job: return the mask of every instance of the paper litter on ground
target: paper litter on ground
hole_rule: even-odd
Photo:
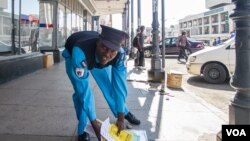
[[[101,129],[102,141],[148,141],[146,131],[144,130],[133,130],[135,129],[129,130],[125,130],[121,131],[119,135],[117,135],[118,128],[117,127],[115,124],[110,124],[110,120],[108,117],[102,124]],[[85,127],[85,132],[89,133],[90,134],[95,136],[95,133],[90,123],[88,122],[86,129]]]

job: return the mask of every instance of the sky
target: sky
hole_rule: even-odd
[[[34,14],[39,14],[39,9],[36,7],[39,7],[39,3],[38,1],[30,0],[23,0],[21,1],[22,5],[22,9],[21,10],[22,14],[27,14],[25,15]],[[19,0],[15,0],[15,14],[19,14]],[[7,12],[11,12],[11,0],[7,0],[8,2],[8,8],[4,10]]]
[[[205,0],[165,0],[165,27],[170,27],[170,25],[178,24],[178,20],[183,18],[186,16],[190,15],[197,14],[207,11],[205,7]],[[146,26],[147,27],[151,27],[152,25],[152,0],[141,0],[141,24]],[[113,28],[114,27],[121,29],[121,14],[115,14],[113,19],[120,19],[120,20],[115,20],[113,24]],[[134,0],[134,27],[137,27],[137,0]],[[161,1],[163,0],[158,0],[158,21],[160,25],[161,23]]]

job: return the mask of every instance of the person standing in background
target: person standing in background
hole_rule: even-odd
[[[234,38],[236,35],[235,30],[231,32],[230,33],[230,37],[228,38]]]
[[[217,42],[216,37],[213,42],[213,46],[216,46],[217,44]]]
[[[140,67],[144,67],[145,65],[144,50],[144,34],[145,26],[141,26],[140,29],[139,33],[138,34],[138,56],[137,54],[138,66]]]
[[[217,37],[216,45],[221,45],[222,43],[221,38],[219,37]]]

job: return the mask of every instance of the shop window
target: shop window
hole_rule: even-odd
[[[4,21],[3,19],[3,24],[6,25],[11,25],[11,17],[3,17]]]
[[[209,24],[209,17],[205,17],[204,19],[203,17],[204,23],[205,24]]]
[[[187,23],[185,23],[187,22],[183,23],[183,28],[186,28],[187,27]]]
[[[224,12],[226,13],[221,13],[221,21],[224,22],[222,21],[227,21],[228,19],[228,12]]]
[[[188,27],[192,27],[192,21],[189,21],[188,23]]]
[[[212,26],[212,34],[218,34],[218,26]]]
[[[202,27],[199,27],[199,35],[202,35]]]
[[[9,35],[10,37],[11,33],[11,27],[5,27],[7,28],[3,28],[3,35],[7,36],[6,35],[8,36]],[[10,38],[9,39],[3,38],[1,39],[5,41],[6,40],[8,40],[9,43],[11,43]]]
[[[79,18],[80,30],[81,32],[83,29],[83,18],[80,16]]]
[[[39,38],[39,46],[42,47],[52,48],[52,38],[53,24],[53,4],[51,3],[40,3],[40,26],[39,33],[40,31]]]
[[[194,20],[193,23],[194,26],[197,26],[197,20]]]
[[[204,28],[204,34],[209,34],[209,27],[207,26],[205,27]]]
[[[66,29],[65,14],[65,8],[64,6],[59,4],[58,7],[58,25],[57,40],[57,46],[59,47],[63,47],[65,43],[66,37],[66,32],[65,27]]]
[[[181,23],[179,24],[180,28],[183,28],[183,24]]]
[[[199,19],[198,22],[199,25],[202,25],[202,19]]]
[[[26,53],[39,51],[38,50],[38,46],[39,28],[39,2],[36,0],[31,0],[27,1],[21,1],[21,19],[20,30],[17,30],[17,32],[20,32],[21,40],[21,46],[26,52]],[[18,18],[17,20],[17,26],[19,23]],[[33,8],[31,10],[30,6],[31,4]]]
[[[218,23],[218,15],[213,15],[212,17],[211,15],[212,23]]]
[[[74,33],[78,31],[77,22],[77,15],[74,13],[72,13],[72,33]]]
[[[21,53],[29,53],[33,52],[38,51],[38,42],[39,29],[38,31],[39,25],[39,3],[37,0],[21,1],[15,1],[14,10],[15,11],[14,18],[14,37],[15,35],[13,42],[11,39],[11,35],[13,27],[12,22],[12,1],[10,0],[6,0],[8,6],[2,7],[3,9],[0,13],[0,20],[1,18],[0,27],[0,41],[6,43],[6,45],[10,46],[14,42],[16,47],[20,47],[22,51]],[[29,8],[31,4],[33,8]],[[12,52],[17,53],[15,49],[14,51]],[[1,51],[1,45],[0,47],[0,53]],[[36,31],[35,33],[32,31]],[[18,8],[21,7],[21,9]]]
[[[71,19],[72,21],[71,12],[69,9],[66,9],[66,15],[67,19],[66,17],[67,25],[66,24],[67,32],[67,37],[69,37],[71,35],[72,31],[72,24]]]

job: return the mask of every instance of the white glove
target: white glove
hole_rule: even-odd
[[[80,78],[81,77],[83,77],[85,69],[84,71],[84,68],[76,68],[75,71],[76,75]]]

